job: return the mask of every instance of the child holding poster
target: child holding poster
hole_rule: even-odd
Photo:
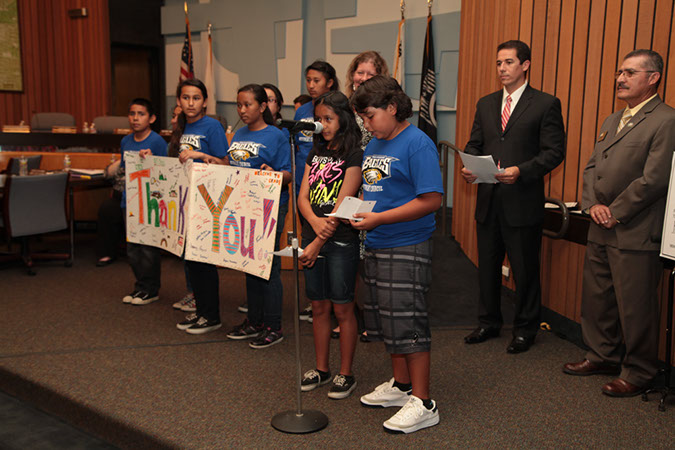
[[[383,340],[392,363],[393,377],[359,399],[364,406],[402,408],[382,425],[386,430],[397,433],[410,433],[439,423],[438,407],[429,394],[431,338],[425,296],[431,281],[432,234],[435,229],[434,211],[441,206],[443,189],[437,150],[432,140],[425,134],[406,120],[412,115],[412,104],[394,78],[378,75],[362,83],[351,98],[351,104],[363,120],[366,128],[374,137],[365,149],[362,170],[364,200],[376,202],[373,212],[354,215],[362,221],[350,221],[355,229],[368,231],[366,238],[365,281],[370,293],[364,308],[366,329],[370,340]]]
[[[237,95],[237,111],[243,123],[248,125],[237,130],[227,153],[230,165],[270,171],[280,171],[283,175],[282,188],[278,212],[275,245],[277,250],[288,208],[288,184],[291,179],[291,156],[290,145],[283,132],[274,126],[272,115],[268,107],[268,97],[264,88],[256,84],[249,84],[239,89]],[[228,333],[227,337],[234,340],[255,339],[248,344],[255,349],[266,348],[282,341],[281,319],[283,295],[283,288],[280,275],[281,265],[279,256],[274,256],[269,281],[246,273],[246,283],[248,310],[245,321]]]
[[[331,306],[340,326],[340,349],[341,361],[339,373],[335,376],[327,397],[341,399],[348,397],[357,386],[352,371],[352,365],[357,339],[357,321],[354,312],[354,290],[359,258],[359,234],[351,227],[325,214],[336,211],[345,196],[356,196],[361,184],[361,166],[363,155],[360,145],[361,133],[347,97],[339,91],[332,91],[319,96],[314,102],[314,116],[323,126],[322,133],[315,139],[315,143],[307,158],[298,200],[298,206],[304,218],[302,233],[302,246],[304,250],[300,260],[304,266],[306,294],[312,305],[314,342],[316,358],[316,368],[306,372],[301,383],[301,391],[310,391],[330,381],[329,355],[331,335]]]
[[[158,300],[159,296],[161,269],[161,257],[159,248],[136,243],[127,242],[127,256],[135,278],[134,290],[123,298],[123,303],[137,305],[145,305]],[[129,123],[133,133],[124,137],[121,142],[121,158],[118,164],[125,169],[124,151],[139,151],[142,157],[150,154],[158,156],[167,156],[167,143],[160,135],[151,130],[150,125],[155,122],[156,118],[153,107],[149,100],[142,98],[136,98],[130,102],[128,116]],[[122,193],[121,206],[124,212],[124,217],[127,217],[126,204],[126,188]],[[108,170],[112,173],[118,170],[117,163],[113,163]]]
[[[173,133],[171,143],[178,143],[179,160],[184,163],[191,158],[198,162],[215,157],[219,159],[225,157],[228,146],[225,132],[221,124],[216,120],[206,116],[206,102],[208,95],[206,87],[199,79],[186,79],[179,84],[177,90],[177,101],[182,110],[178,119],[178,125]],[[201,334],[216,330],[221,327],[219,304],[219,279],[216,265],[186,260],[187,272],[195,300],[196,312],[188,315],[185,320],[177,324],[177,328],[191,334]]]

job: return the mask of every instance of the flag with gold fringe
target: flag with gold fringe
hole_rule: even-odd
[[[194,78],[193,55],[192,50],[190,29],[187,6],[187,2],[184,3],[185,13],[186,29],[183,47],[181,57],[181,61],[179,79],[179,83],[185,80]]]

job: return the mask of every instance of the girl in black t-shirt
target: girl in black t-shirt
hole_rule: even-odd
[[[331,306],[341,328],[340,339],[341,366],[339,372],[333,379],[333,384],[328,394],[330,398],[339,399],[348,397],[357,385],[351,369],[357,338],[357,324],[354,312],[354,288],[359,256],[359,240],[357,232],[337,219],[325,215],[336,210],[344,197],[356,195],[361,184],[361,167],[363,152],[360,147],[361,133],[345,95],[339,92],[332,91],[319,96],[314,103],[314,119],[323,125],[323,132],[315,138],[314,145],[308,156],[298,199],[298,206],[305,220],[302,231],[302,245],[304,251],[300,259],[304,266],[306,293],[312,304],[316,368],[305,373],[302,382],[302,391],[308,391],[330,381],[329,352],[331,329]]]

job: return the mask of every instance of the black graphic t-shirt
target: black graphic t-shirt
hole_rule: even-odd
[[[329,150],[322,146],[314,146],[308,156],[306,163],[309,167],[308,172],[309,198],[314,214],[318,217],[325,217],[325,214],[333,211],[348,168],[353,167],[361,167],[364,152],[359,148],[352,149],[341,158],[337,157],[335,151]],[[342,242],[350,242],[358,239],[358,232],[348,225],[340,223],[331,240]],[[305,220],[302,231],[303,237],[311,240],[315,239],[316,235],[310,224]]]

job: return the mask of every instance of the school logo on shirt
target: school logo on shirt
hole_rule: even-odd
[[[200,151],[201,147],[201,139],[206,137],[202,135],[188,134],[182,134],[180,141],[179,153],[185,150]]]
[[[373,155],[364,157],[362,168],[362,175],[365,182],[369,185],[375,184],[382,180],[391,177],[391,165],[393,161],[398,161],[398,159],[391,156]]]
[[[260,148],[266,148],[263,144],[254,142],[246,141],[243,142],[240,141],[232,143],[228,151],[229,154],[232,159],[237,162],[241,162],[245,161],[249,159],[258,157],[260,152]]]

